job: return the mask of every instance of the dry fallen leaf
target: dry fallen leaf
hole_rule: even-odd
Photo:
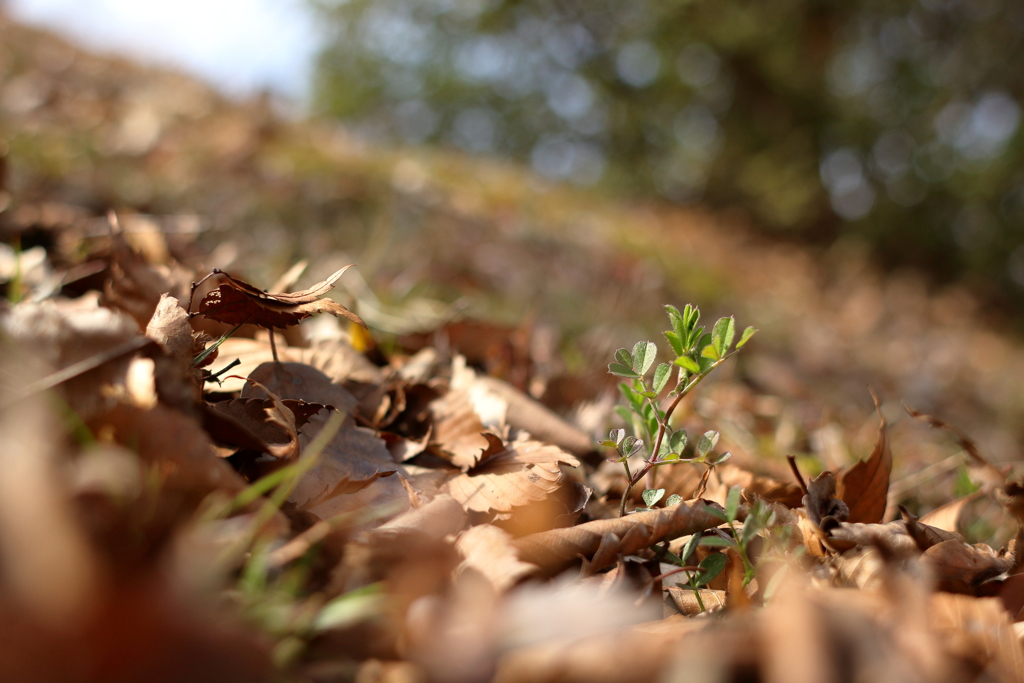
[[[841,522],[849,520],[849,510],[846,503],[836,496],[836,479],[832,472],[826,470],[807,483],[807,494],[803,497],[802,502],[810,520],[820,526],[823,519],[830,518]]]
[[[327,340],[313,343],[309,348],[287,347],[278,348],[279,361],[305,364],[321,371],[337,384],[357,383],[374,385],[384,381],[382,372],[346,342],[339,340]],[[269,342],[233,337],[224,341],[218,349],[221,358],[228,362],[238,359],[240,363],[231,370],[236,375],[246,377],[262,364],[273,361],[273,355]],[[244,380],[229,376],[223,378],[217,390],[225,392],[240,392],[246,384]]]
[[[324,450],[319,459],[300,480],[289,498],[290,502],[300,509],[309,511],[323,519],[365,507],[388,508],[395,506],[394,515],[409,506],[408,497],[399,480],[391,475],[402,470],[391,457],[384,442],[374,431],[356,426],[351,417],[356,401],[347,391],[315,368],[295,363],[266,363],[255,370],[249,377],[284,399],[295,399],[329,405],[348,415],[342,427]],[[314,415],[299,431],[302,449],[322,429],[328,418],[326,410]],[[254,390],[248,387],[242,391],[243,398],[251,398]]]
[[[247,323],[268,328],[281,328],[296,324],[303,319],[317,313],[325,312],[344,317],[364,327],[365,323],[356,315],[343,306],[329,299],[320,298],[332,289],[337,281],[351,265],[340,269],[323,281],[306,290],[293,293],[267,293],[245,282],[220,271],[213,271],[228,281],[207,294],[200,303],[198,312],[210,319],[233,325]]]
[[[493,525],[481,524],[464,531],[457,540],[455,546],[464,559],[457,572],[472,569],[478,571],[487,578],[498,593],[505,592],[524,578],[533,574],[538,570],[535,565],[520,561],[510,535],[505,531]]]
[[[1024,680],[1024,653],[1011,626],[1012,620],[996,598],[973,598],[968,596],[945,593],[936,593],[931,596],[930,611],[931,625],[952,654],[969,663],[979,677],[975,680],[990,680],[1008,683]]]
[[[542,500],[556,491],[564,484],[566,478],[561,469],[562,464],[578,466],[579,460],[557,447],[530,440],[521,439],[508,444],[503,450],[488,448],[477,463],[448,482],[447,492],[469,511],[482,512],[494,511],[505,512]]]
[[[709,505],[699,501],[669,507],[636,513],[624,517],[588,522],[574,527],[541,532],[516,539],[513,543],[518,550],[520,560],[537,565],[547,575],[557,574],[577,561],[579,557],[592,558],[590,569],[594,571],[614,563],[618,555],[628,555],[659,542],[693,534],[722,524],[721,516],[709,510]]]
[[[292,459],[298,456],[299,443],[297,430],[306,424],[313,415],[331,406],[291,399],[282,400],[275,397],[266,399],[254,398],[240,398],[204,405],[204,427],[218,443],[265,452],[276,458]]]
[[[922,517],[919,521],[932,527],[952,532],[957,532],[963,511],[968,504],[982,495],[981,491],[979,490],[939,507]]]
[[[885,514],[890,475],[892,468],[892,458],[886,428],[886,421],[882,415],[878,399],[873,395],[880,422],[875,445],[868,458],[838,472],[836,486],[837,496],[849,506],[848,521],[858,523],[877,523],[882,521]]]
[[[177,299],[168,294],[163,294],[160,299],[154,312],[146,327],[146,336],[155,341],[170,354],[191,365],[193,359],[202,349],[202,344],[198,342],[189,322],[188,314]]]
[[[932,567],[939,588],[946,591],[973,595],[981,583],[1007,571],[1013,566],[1013,556],[1000,555],[984,544],[969,545],[961,539],[952,539],[935,544],[923,552],[923,560]]]

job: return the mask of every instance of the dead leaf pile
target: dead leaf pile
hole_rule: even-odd
[[[86,257],[115,259],[90,292],[71,297],[41,289],[0,312],[4,363],[0,500],[0,552],[6,560],[0,599],[0,676],[5,680],[336,680],[505,681],[746,680],[1017,681],[1024,675],[1024,656],[1018,636],[1024,603],[1017,538],[1007,549],[969,542],[956,531],[970,501],[988,497],[1002,506],[1007,524],[1022,524],[1024,486],[985,459],[965,434],[955,433],[983,485],[979,491],[921,517],[888,503],[893,457],[880,405],[875,445],[863,461],[805,478],[794,458],[790,479],[732,463],[707,470],[675,464],[658,482],[679,501],[617,517],[617,477],[581,430],[522,391],[471,366],[464,357],[431,347],[384,352],[338,327],[335,339],[303,342],[300,334],[258,339],[253,327],[282,328],[322,311],[361,323],[360,318],[323,296],[344,275],[344,267],[303,292],[269,294],[231,275],[203,297],[194,316],[171,294],[176,287],[151,259],[170,259],[151,234],[148,251],[137,250],[112,227],[114,250]],[[239,328],[226,340],[210,322]],[[38,654],[54,647],[65,653],[59,662]],[[176,260],[173,272],[200,277]]]

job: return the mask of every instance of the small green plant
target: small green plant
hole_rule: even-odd
[[[698,532],[690,537],[682,549],[680,555],[676,556],[666,550],[661,553],[663,560],[668,560],[680,567],[661,576],[663,578],[674,573],[683,572],[687,573],[688,586],[692,591],[701,611],[707,611],[699,591],[718,576],[727,564],[727,556],[721,553],[714,553],[707,556],[695,566],[688,565],[688,561],[693,555],[702,539],[702,533]]]
[[[756,500],[749,508],[741,529],[737,528],[741,490],[740,486],[734,486],[728,491],[724,513],[715,508],[709,507],[709,511],[719,516],[729,527],[729,535],[707,535],[699,541],[701,545],[723,548],[733,550],[741,559],[744,569],[744,587],[751,582],[755,576],[754,566],[750,558],[749,543],[762,531],[775,525],[774,513],[760,500]]]
[[[623,348],[615,352],[615,361],[609,365],[609,372],[627,381],[620,382],[620,390],[626,402],[615,409],[633,432],[628,435],[626,429],[613,429],[601,445],[615,449],[626,471],[627,483],[620,506],[620,515],[625,514],[625,508],[633,488],[647,476],[652,475],[643,498],[649,509],[664,496],[664,490],[653,488],[653,472],[657,467],[682,461],[695,462],[714,466],[724,461],[730,454],[708,460],[720,436],[715,430],[706,432],[693,450],[684,455],[688,437],[685,430],[673,430],[670,425],[671,416],[679,404],[709,373],[737,353],[757,331],[752,327],[747,327],[734,347],[735,325],[732,317],[720,318],[709,332],[699,325],[700,311],[688,303],[681,312],[674,306],[665,306],[672,328],[664,333],[676,358],[671,362],[663,362],[654,367],[658,351],[656,344],[650,341],[638,341],[631,351]],[[646,448],[644,466],[632,473],[628,460]],[[668,405],[663,410],[659,397],[670,385],[674,372],[675,380],[667,394]],[[649,382],[647,376],[653,366],[654,372]],[[665,504],[673,505],[673,496]]]

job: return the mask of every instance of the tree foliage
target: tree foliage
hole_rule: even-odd
[[[614,2],[463,0],[319,0],[334,37],[319,59],[319,105],[378,139],[451,144],[471,152],[500,154],[527,161],[545,176],[686,202],[702,199],[718,206],[743,206],[765,230],[823,242],[848,233],[870,243],[891,265],[911,263],[946,278],[970,272],[989,284],[1024,293],[1024,175],[1019,169],[1024,150],[1019,123],[1024,74],[1018,67],[1024,50],[1024,7],[1008,1],[912,0],[823,3],[810,0]]]

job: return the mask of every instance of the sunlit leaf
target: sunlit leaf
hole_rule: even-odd
[[[657,346],[651,341],[637,342],[632,351],[633,363],[632,369],[641,376],[646,374],[656,359],[657,353]]]
[[[667,363],[661,363],[656,367],[652,382],[653,389],[656,394],[660,393],[668,383],[672,370],[671,366]]]
[[[720,437],[719,431],[709,430],[702,435],[698,443],[697,449],[698,457],[701,458],[705,458],[710,451],[715,447]]]
[[[733,486],[729,491],[727,495],[725,508],[726,516],[729,521],[735,521],[738,512],[738,508],[740,500],[741,487],[737,486]]]
[[[669,439],[670,447],[671,452],[681,453],[685,447],[688,439],[687,432],[684,430],[679,430],[673,433],[672,433]]]
[[[609,373],[622,377],[633,378],[639,378],[640,376],[629,367],[618,363],[611,363],[608,367]]]
[[[712,334],[713,344],[718,353],[719,357],[724,357],[727,353],[733,342],[735,333],[735,323],[733,317],[726,317],[718,320],[715,325]]]
[[[665,495],[665,489],[661,489],[648,489],[643,492],[642,497],[647,506],[651,508]]]
[[[621,445],[621,452],[624,456],[629,457],[637,453],[643,448],[644,444],[643,440],[633,436],[627,436],[623,441]]]
[[[741,336],[740,340],[736,343],[736,348],[741,348],[756,334],[757,330],[753,326],[748,326],[744,331]]]
[[[732,451],[727,451],[719,456],[714,462],[713,464],[717,466],[727,461],[733,457]]]
[[[680,356],[673,362],[694,374],[700,374],[701,369],[697,362],[686,356]]]

